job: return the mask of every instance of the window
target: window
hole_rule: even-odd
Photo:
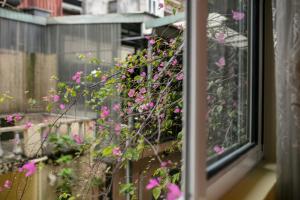
[[[194,0],[187,4],[187,30],[186,77],[189,77],[186,84],[186,120],[187,124],[185,130],[186,135],[184,156],[185,160],[185,196],[188,200],[191,196],[216,199],[232,186],[250,169],[260,160],[262,154],[260,129],[261,65],[259,58],[262,49],[259,42],[260,30],[259,16],[261,8],[256,1],[236,1],[202,0],[198,1]],[[246,166],[244,161],[251,161]],[[243,162],[244,168],[239,167]],[[206,189],[203,185],[209,185]]]
[[[149,0],[148,3],[148,8],[150,13],[155,14],[156,14],[156,8],[157,10],[156,5],[157,4],[156,0]]]
[[[108,4],[108,13],[116,13],[117,11],[117,1],[115,0],[114,1],[110,1]]]
[[[208,142],[207,146],[208,160],[208,170],[210,175],[217,171],[225,163],[228,158],[224,159],[227,156],[242,149],[245,151],[250,148],[255,144],[258,132],[256,128],[256,123],[258,118],[257,95],[258,90],[255,87],[259,79],[253,78],[258,76],[255,63],[256,56],[254,58],[252,52],[259,52],[253,48],[253,39],[251,39],[252,33],[256,32],[257,28],[255,25],[251,26],[251,18],[255,17],[252,12],[251,5],[251,1],[236,1],[227,2],[223,1],[209,1],[208,6],[208,24],[207,28],[208,46],[208,70],[207,74],[208,80],[207,96],[208,110]]]

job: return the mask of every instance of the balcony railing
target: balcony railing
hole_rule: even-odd
[[[92,124],[95,122],[91,119],[62,119],[54,124],[50,123],[50,122],[34,124],[32,127],[28,128],[24,125],[15,126],[9,127],[4,127],[0,128],[0,163],[8,162],[12,162],[18,160],[22,158],[32,158],[49,154],[49,145],[47,141],[48,135],[49,133],[53,133],[59,135],[68,134],[70,137],[73,134],[77,134],[84,139],[86,136],[95,137],[95,128]]]

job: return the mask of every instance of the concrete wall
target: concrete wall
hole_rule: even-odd
[[[39,106],[32,109],[28,106],[28,99],[31,98],[41,100],[42,97],[47,95],[47,91],[52,88],[55,88],[55,82],[50,80],[51,75],[57,75],[57,60],[55,55],[36,53],[26,53],[9,50],[0,49],[0,91],[1,93],[5,92],[14,98],[10,101],[5,102],[7,103],[0,104],[0,114],[18,112],[40,111],[44,110],[42,106]]]
[[[130,13],[145,12],[149,12],[149,0],[117,0],[117,13]],[[100,0],[102,1],[94,0],[84,0],[83,3],[83,10],[84,14],[93,14],[91,15],[107,14],[108,12],[108,5],[111,0]],[[154,0],[152,1],[156,1],[156,7],[155,12],[157,16],[162,17],[164,16],[164,8],[158,8],[158,4],[160,3],[164,3],[164,0]]]

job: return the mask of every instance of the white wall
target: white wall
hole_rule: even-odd
[[[118,13],[128,13],[145,12],[149,12],[149,0],[118,0]],[[108,3],[112,0],[83,0],[83,13],[86,14],[98,15],[99,14],[107,14],[108,12]],[[158,8],[159,3],[164,3],[164,0],[150,0],[152,1],[156,1],[155,15],[162,17],[164,16],[164,7],[160,9]]]
[[[111,0],[83,0],[83,13],[86,14],[96,15],[101,14],[107,14],[108,12],[108,2]]]

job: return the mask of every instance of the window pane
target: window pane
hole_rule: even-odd
[[[209,164],[218,160],[251,141],[251,135],[249,129],[249,113],[250,85],[249,50],[249,34],[248,21],[250,16],[247,0],[233,0],[229,1],[221,0],[209,0],[208,35],[208,93],[207,100],[209,108],[208,115],[209,128],[208,147]]]

